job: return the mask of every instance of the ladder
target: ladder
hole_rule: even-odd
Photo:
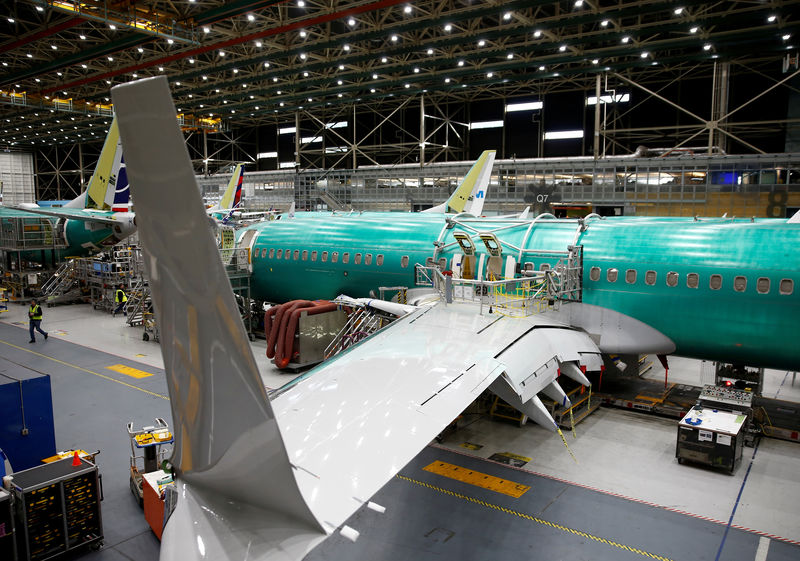
[[[43,284],[42,291],[48,302],[54,300],[68,292],[72,287],[77,278],[77,269],[75,259],[69,259],[60,266],[57,271]]]
[[[345,350],[352,345],[370,336],[389,322],[395,318],[388,318],[384,315],[374,310],[363,307],[361,308],[356,308],[350,313],[347,321],[342,329],[334,338],[325,350],[324,356],[326,360],[331,357]]]
[[[130,291],[125,309],[128,315],[127,320],[128,325],[135,326],[142,326],[144,323],[145,315],[150,313],[151,296],[149,285],[145,283],[144,278],[139,278],[137,283]]]

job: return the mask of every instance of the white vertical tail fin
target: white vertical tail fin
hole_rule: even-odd
[[[218,203],[209,209],[209,211],[221,211],[234,209],[240,204],[241,200],[243,181],[243,164],[237,164],[235,168],[224,192]]]
[[[174,465],[184,490],[189,490],[197,504],[230,504],[230,500],[271,514],[272,525],[304,529],[298,533],[325,535],[321,526],[302,498],[272,409],[266,395],[231,289],[219,256],[175,114],[165,76],[118,85],[112,91],[137,206],[137,219],[158,323],[171,402],[175,438]],[[190,532],[193,525],[179,520],[173,526]],[[193,541],[186,544],[185,558],[192,558]],[[173,552],[182,547],[173,541]]]
[[[457,213],[468,212],[474,215],[479,215],[482,211],[483,205],[489,182],[496,151],[488,150],[483,152],[447,201],[437,206],[427,209],[421,212],[440,213],[453,212]]]

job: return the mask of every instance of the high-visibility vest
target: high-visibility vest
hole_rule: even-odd
[[[41,308],[38,304],[34,306],[30,306],[29,310],[29,314],[32,320],[42,320],[42,313]]]
[[[118,289],[116,292],[116,296],[115,301],[118,303],[123,302],[121,303],[127,302],[127,297],[125,293],[122,289]]]

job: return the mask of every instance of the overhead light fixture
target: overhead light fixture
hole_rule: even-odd
[[[349,20],[348,18],[348,25],[352,27],[356,25],[357,22],[356,21],[354,18],[350,18]]]
[[[206,26],[203,27],[203,32],[206,34],[210,33],[211,30],[210,27]]]
[[[410,84],[409,83],[405,83],[407,84],[404,84],[404,86],[406,89],[410,88]]]
[[[218,54],[219,54],[220,57],[224,57],[226,53],[224,51],[220,50]]]
[[[346,45],[343,46],[343,50],[345,51],[349,51],[350,50],[350,46],[346,44]]]
[[[116,25],[112,24],[109,24],[109,29],[113,30],[117,30]]]
[[[631,39],[629,36],[624,36],[621,40],[622,43],[625,44],[629,43]]]
[[[535,30],[533,34],[534,38],[540,38],[542,34],[543,33],[539,30]]]
[[[413,70],[414,73],[419,73],[420,71],[421,70],[417,67],[416,66]]]
[[[299,35],[301,38],[305,38],[307,36],[307,32],[305,30],[301,30],[299,33]]]
[[[452,25],[448,23],[444,27],[444,29],[446,32],[450,32],[452,29]]]
[[[86,36],[82,34],[78,37],[82,40],[86,40]]]
[[[406,5],[404,8],[404,13],[409,14],[412,12],[412,6],[410,5]],[[13,24],[13,21],[12,22]]]
[[[399,38],[398,35],[392,35],[391,37],[391,41],[393,42],[397,42]]]
[[[304,0],[298,0],[297,5],[299,7],[305,7],[305,3]]]
[[[493,72],[487,72],[486,77],[488,78],[492,78],[493,76]]]
[[[138,47],[137,50],[139,53],[143,53],[144,51],[145,50],[141,47]]]
[[[303,73],[303,77],[308,77],[309,75],[310,74],[306,71],[304,72]]]
[[[343,64],[340,64],[338,67],[339,70],[344,70],[345,68]]]
[[[87,69],[88,67],[85,63],[83,64],[81,64],[81,66],[83,69]]]
[[[472,130],[494,128],[503,128],[503,120],[494,120],[492,121],[481,121],[473,122],[469,123],[469,129]]]
[[[506,105],[506,112],[514,112],[543,109],[543,102],[539,101],[531,102],[512,103]]]
[[[507,55],[507,59],[509,59],[509,60],[514,58],[514,57],[513,53],[508,53]]]
[[[379,77],[377,73],[373,73],[372,78],[373,79],[378,79],[378,77]]]
[[[371,88],[370,91],[371,93],[375,93],[376,91],[376,89],[375,88]]]
[[[583,138],[584,134],[583,130],[573,130],[569,131],[553,131],[545,132],[544,137],[545,140],[572,139],[578,139]]]
[[[791,34],[785,34],[782,36],[782,40],[786,41],[790,39],[791,38]]]
[[[51,47],[51,49],[56,50],[58,49],[58,46],[54,44],[52,44]]]
[[[382,57],[381,59],[381,63],[385,63],[384,64],[388,62],[388,58],[386,57]]]
[[[706,44],[703,46],[703,50],[708,51],[712,48],[712,45],[710,44]]]
[[[433,55],[434,52],[432,48],[428,48],[426,52],[427,55]]]
[[[599,59],[592,59],[592,64],[597,65],[599,63]]]
[[[543,71],[547,68],[543,65],[542,65],[538,67],[538,68],[539,71]]]
[[[503,19],[507,21],[511,19],[512,15],[512,13],[511,12],[507,12],[503,15]]]
[[[262,43],[261,41],[257,41],[256,40],[255,45],[257,48],[261,48],[262,47]]]
[[[695,27],[690,28],[690,33],[692,33],[693,34],[698,32],[699,28],[695,26]]]
[[[559,52],[565,52],[567,50],[567,46],[566,45],[562,45],[560,46],[559,47]]]
[[[170,38],[168,38],[167,41],[168,44],[170,45],[174,44],[174,40]]]
[[[464,60],[460,60],[457,62],[457,66],[462,67],[463,67],[465,63]]]
[[[251,22],[255,20],[255,16],[252,14],[248,14],[247,16],[247,20]]]
[[[675,16],[681,15],[684,9],[683,7],[676,7],[673,12]]]
[[[240,71],[236,68],[235,68],[231,71],[235,74],[236,74]]]
[[[450,83],[451,81],[452,80],[448,77],[449,78],[445,78],[444,81],[446,83]]]
[[[648,57],[649,56],[649,52],[645,52],[647,51],[640,53],[640,57],[643,58],[643,59]]]
[[[580,8],[583,6],[584,2],[583,0],[575,0],[574,5],[575,8]]]
[[[305,60],[307,57],[308,56],[304,53],[301,53],[299,56],[301,60]]]
[[[480,40],[479,40],[477,44],[479,48],[480,47],[484,47],[486,45],[486,41],[482,39]]]
[[[776,21],[777,17],[776,15],[772,15],[768,16],[767,20],[769,23],[773,23]]]
[[[110,62],[114,60],[115,59],[111,56],[109,56],[108,55],[107,60]]]
[[[609,24],[609,20],[602,20],[600,23],[601,26],[603,27],[607,27]]]

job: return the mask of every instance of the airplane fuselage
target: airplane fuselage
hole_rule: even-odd
[[[459,231],[471,234],[476,246],[477,277],[486,278],[488,255],[477,233],[493,231],[503,247],[502,266],[505,277],[514,276],[514,270],[556,265],[554,257],[536,253],[542,251],[565,251],[570,244],[583,246],[583,301],[629,315],[659,330],[676,344],[676,355],[792,370],[800,369],[800,261],[795,254],[800,241],[800,226],[778,219],[755,220],[619,217],[587,220],[582,230],[577,221],[552,219],[524,220],[459,217],[454,221],[441,215],[393,213],[302,213],[296,217],[250,226],[239,233],[240,244],[250,246],[253,266],[251,289],[254,298],[277,302],[300,298],[332,298],[342,293],[361,297],[383,286],[415,286],[414,264],[434,260],[446,269],[456,268],[462,252],[452,235]]]
[[[80,257],[94,254],[109,246],[117,243],[129,234],[129,227],[121,223],[121,227],[42,215],[14,209],[0,207],[0,225],[5,247],[15,247],[21,250],[21,256],[24,260],[39,263],[44,259],[60,261],[70,257]],[[104,216],[110,216],[115,213],[106,212]],[[50,248],[55,248],[51,257]],[[121,216],[130,213],[116,213]],[[43,252],[42,247],[49,248]]]

